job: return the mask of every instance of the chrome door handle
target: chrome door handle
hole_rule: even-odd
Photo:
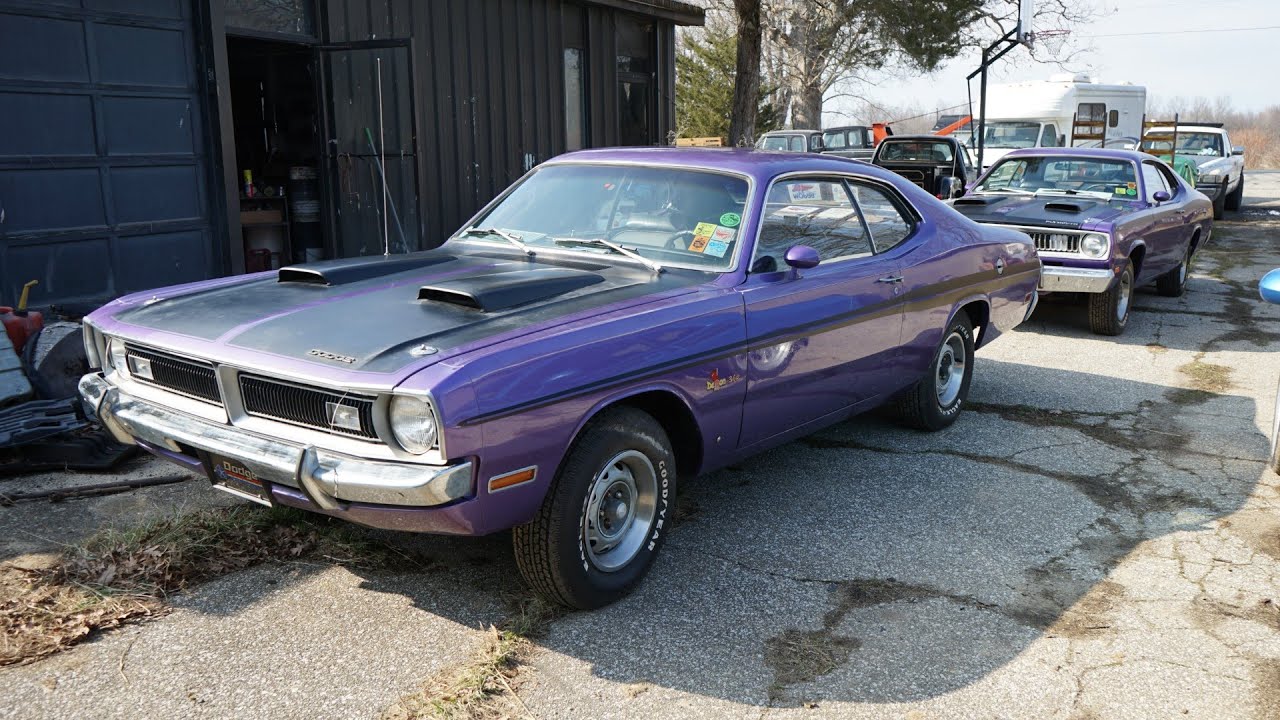
[[[903,282],[903,277],[899,275],[900,276],[887,276],[879,278],[876,282],[883,283],[897,284]]]
[[[1003,258],[997,258],[994,264],[994,268],[998,275],[1002,275],[1005,269],[1005,263]]]

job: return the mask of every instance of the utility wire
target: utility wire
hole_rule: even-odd
[[[1272,30],[1280,29],[1280,25],[1243,28],[1198,29],[1188,30],[1160,31],[1108,34],[1084,35],[1078,36],[1085,38],[1104,38],[1123,37],[1169,35],[1233,32],[1238,32]]]

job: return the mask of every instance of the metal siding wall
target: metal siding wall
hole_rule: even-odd
[[[209,219],[208,141],[203,130],[205,113],[197,80],[196,41],[191,3],[180,0],[85,0],[86,7],[0,0],[0,165],[0,301],[13,302],[22,283],[33,278],[42,281],[32,292],[32,304],[101,301],[126,292],[209,277],[215,265]]]

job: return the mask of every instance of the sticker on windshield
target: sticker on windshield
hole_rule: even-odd
[[[710,237],[706,235],[696,235],[688,246],[688,251],[698,253],[702,253],[707,247],[710,240]]]
[[[719,242],[728,243],[733,241],[736,237],[736,231],[732,229],[720,227],[715,230],[711,235],[711,239]]]
[[[720,224],[727,227],[737,227],[742,219],[738,213],[728,212],[721,215],[719,219]]]
[[[1135,196],[1137,195],[1137,191],[1135,187],[1128,187],[1126,191],[1128,196]]]
[[[714,232],[717,227],[714,223],[700,222],[696,226],[693,232],[695,236],[709,236]]]
[[[704,254],[713,256],[717,258],[723,258],[726,253],[727,253],[729,246],[728,242],[717,240],[712,240],[707,243]]]
[[[1127,187],[1116,187],[1114,191],[1116,195],[1117,194],[1123,195],[1127,194]]]

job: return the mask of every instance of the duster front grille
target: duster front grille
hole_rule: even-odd
[[[132,373],[133,378],[138,381],[163,388],[179,394],[221,406],[222,402],[214,368],[210,363],[183,358],[163,352],[126,344],[126,356],[148,362],[152,378],[141,377],[137,372]]]
[[[1080,254],[1082,237],[1087,233],[1082,231],[1053,229],[1040,227],[1026,227],[1007,225],[1000,226],[1005,227],[1023,232],[1031,237],[1035,244],[1037,251],[1070,254]]]
[[[362,395],[345,394],[283,382],[262,377],[242,374],[238,377],[244,411],[249,415],[263,417],[299,426],[351,437],[373,440],[378,438],[373,419],[374,398]],[[334,407],[339,405],[354,408],[358,414],[360,429],[333,427],[331,421]]]

